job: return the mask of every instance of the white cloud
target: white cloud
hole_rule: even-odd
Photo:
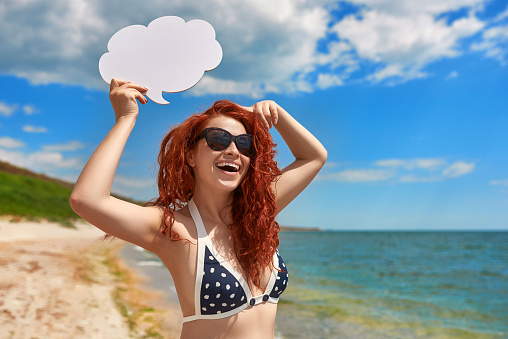
[[[24,132],[31,133],[45,133],[49,131],[44,127],[38,127],[30,125],[24,125],[22,129]]]
[[[154,182],[153,178],[142,178],[129,176],[117,175],[114,179],[114,184],[117,185],[125,187],[136,188],[144,188],[148,186],[153,186]]]
[[[24,142],[20,140],[15,139],[8,137],[0,137],[0,147],[7,148],[20,148],[25,146]]]
[[[503,26],[496,26],[488,29],[483,32],[483,39],[481,42],[475,43],[470,47],[474,51],[483,51],[487,57],[493,58],[500,62],[502,65],[506,65],[508,62],[508,24]]]
[[[44,151],[53,152],[74,151],[85,147],[85,145],[79,141],[75,140],[76,141],[71,141],[61,144],[47,145],[43,145],[42,148]]]
[[[49,174],[55,173],[60,170],[77,169],[81,169],[83,165],[81,160],[78,158],[65,158],[61,153],[53,152],[40,151],[32,153],[27,153],[16,151],[8,151],[0,148],[0,159],[9,163],[38,172],[43,172]]]
[[[376,161],[374,164],[378,166],[387,167],[401,167],[409,170],[417,168],[423,169],[427,169],[431,170],[436,169],[446,163],[444,159],[438,158],[428,158],[426,159],[419,158],[415,159],[406,160],[398,159],[387,159]]]
[[[338,75],[330,74],[326,74],[320,73],[318,76],[317,85],[319,88],[324,89],[331,87],[335,87],[338,86],[343,85],[343,81],[342,80]]]
[[[392,77],[399,77],[405,79],[419,78],[427,75],[422,70],[426,65],[436,60],[443,58],[455,57],[461,54],[458,43],[461,38],[470,36],[481,30],[485,25],[472,14],[467,17],[456,20],[450,26],[443,20],[436,20],[433,9],[429,11],[430,7],[421,9],[409,15],[375,9],[368,9],[363,11],[361,16],[351,15],[336,23],[332,29],[341,39],[345,39],[355,50],[359,58],[374,62],[382,67],[368,78],[374,81],[379,81]],[[377,6],[378,9],[384,6]]]
[[[107,41],[117,30],[130,25],[146,25],[154,19],[164,15],[178,15],[186,20],[201,19],[213,24],[224,53],[222,63],[189,91],[189,95],[216,94],[246,94],[258,98],[269,92],[275,93],[306,92],[347,84],[348,79],[359,78],[377,82],[387,79],[402,81],[430,76],[425,70],[426,65],[442,58],[453,58],[469,51],[460,46],[461,39],[471,37],[486,27],[483,40],[470,48],[480,50],[502,62],[506,62],[505,36],[476,18],[475,14],[487,0],[437,0],[415,1],[383,0],[351,0],[359,9],[357,15],[348,16],[330,27],[332,16],[329,11],[342,5],[333,0],[228,1],[210,0],[204,6],[201,0],[174,1],[152,0],[149,7],[143,2],[131,0],[111,0],[106,2],[97,0],[41,0],[37,1],[9,1],[0,8],[0,42],[2,49],[1,74],[10,74],[25,78],[36,84],[55,83],[74,84],[107,90],[107,86],[97,73],[99,57],[106,51]],[[464,9],[469,12],[464,16],[450,23],[440,15]],[[330,40],[325,52],[317,52],[317,46],[335,33],[340,40]],[[366,63],[375,70],[367,75],[361,67]],[[495,20],[501,20],[507,15],[503,11]],[[0,114],[6,115],[0,104]]]
[[[409,183],[414,183],[433,182],[443,179],[437,176],[425,177],[419,177],[412,175],[403,175],[405,176],[401,176],[399,179],[400,182]]]
[[[490,181],[490,185],[499,186],[508,186],[508,179],[502,179],[500,180],[494,180]]]
[[[454,71],[453,71],[449,73],[446,77],[447,80],[457,78],[459,76],[458,72]]]
[[[16,105],[10,105],[4,102],[0,102],[0,116],[10,117],[16,110],[18,106]]]
[[[323,167],[326,168],[335,168],[341,166],[339,163],[327,161],[324,165]]]
[[[27,115],[32,115],[40,112],[39,111],[39,110],[32,105],[24,105],[23,108],[24,113]]]
[[[375,161],[372,168],[358,169],[348,169],[334,173],[325,173],[318,176],[319,180],[356,183],[378,181],[384,181],[392,179],[404,183],[417,183],[432,182],[459,177],[473,171],[475,164],[462,161],[457,161],[451,164],[441,158],[433,158],[399,159],[386,159]]]
[[[454,178],[457,177],[464,175],[473,171],[476,164],[472,163],[468,163],[461,161],[459,161],[452,164],[445,169],[443,170],[442,174],[446,177]]]
[[[506,18],[508,18],[508,5],[504,12],[500,13],[494,20],[496,22],[500,21]]]
[[[146,177],[142,178],[138,177],[119,175],[116,175],[113,182],[112,188],[112,192],[125,196],[130,197],[136,197],[146,195],[146,192],[151,190],[154,186],[156,182],[155,179]]]
[[[384,181],[394,177],[394,173],[389,171],[384,170],[372,169],[359,169],[357,170],[346,170],[336,173],[330,173],[326,174],[318,175],[317,179],[320,180],[355,183],[362,182],[367,182]]]
[[[350,2],[360,5],[365,5],[369,8],[385,12],[393,13],[399,15],[407,15],[409,16],[420,13],[435,14],[459,10],[465,8],[480,8],[485,1],[483,0],[437,0],[415,1],[385,0],[350,0]]]

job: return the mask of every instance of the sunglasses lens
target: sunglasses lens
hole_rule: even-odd
[[[211,148],[218,151],[226,149],[230,145],[232,138],[231,140],[231,135],[224,131],[212,129],[207,132],[207,136],[206,139],[209,146]]]
[[[252,138],[248,135],[241,135],[236,138],[236,144],[240,152],[245,155],[248,156],[252,155]]]

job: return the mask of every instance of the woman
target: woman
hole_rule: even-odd
[[[115,124],[86,164],[71,194],[70,203],[75,212],[108,234],[140,246],[156,254],[164,263],[173,277],[184,319],[181,338],[273,338],[277,301],[287,284],[287,270],[277,250],[279,229],[275,219],[276,214],[289,204],[312,180],[326,161],[327,152],[316,138],[273,101],[261,101],[250,107],[242,107],[227,101],[217,102],[203,114],[192,116],[170,132],[163,141],[159,157],[159,197],[152,206],[141,207],[110,196],[111,186],[120,157],[138,116],[138,100],[142,105],[148,101],[142,94],[148,89],[131,83],[114,79],[111,83],[110,97],[116,118]],[[296,159],[280,172],[274,160],[273,144],[268,129],[274,125],[289,147]]]

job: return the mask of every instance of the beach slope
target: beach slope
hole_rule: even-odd
[[[142,280],[132,271],[123,266],[116,253],[124,243],[116,239],[113,243],[103,240],[104,233],[92,226],[83,222],[76,223],[76,229],[66,228],[54,223],[44,222],[11,222],[5,217],[0,222],[0,338],[142,338],[146,337],[161,338],[178,338],[179,309],[159,309],[151,305],[150,301],[158,299],[156,293],[142,291]]]

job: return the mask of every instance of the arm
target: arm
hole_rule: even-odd
[[[122,153],[129,136],[134,126],[139,111],[136,100],[143,104],[148,101],[140,92],[146,92],[146,88],[126,82],[113,79],[111,83],[110,97],[116,118],[115,124],[87,162],[76,183],[70,197],[70,205],[76,213],[105,232],[114,236],[146,248],[150,249],[155,238],[161,222],[162,211],[155,207],[143,207],[114,198],[110,194],[113,179]]]
[[[325,163],[327,158],[327,151],[319,141],[304,127],[279,105],[272,101],[263,101],[257,103],[250,108],[246,108],[257,115],[260,120],[264,123],[267,129],[274,126],[281,135],[291,151],[296,160],[283,169],[281,177],[274,183],[278,213],[282,210],[307,187]]]

